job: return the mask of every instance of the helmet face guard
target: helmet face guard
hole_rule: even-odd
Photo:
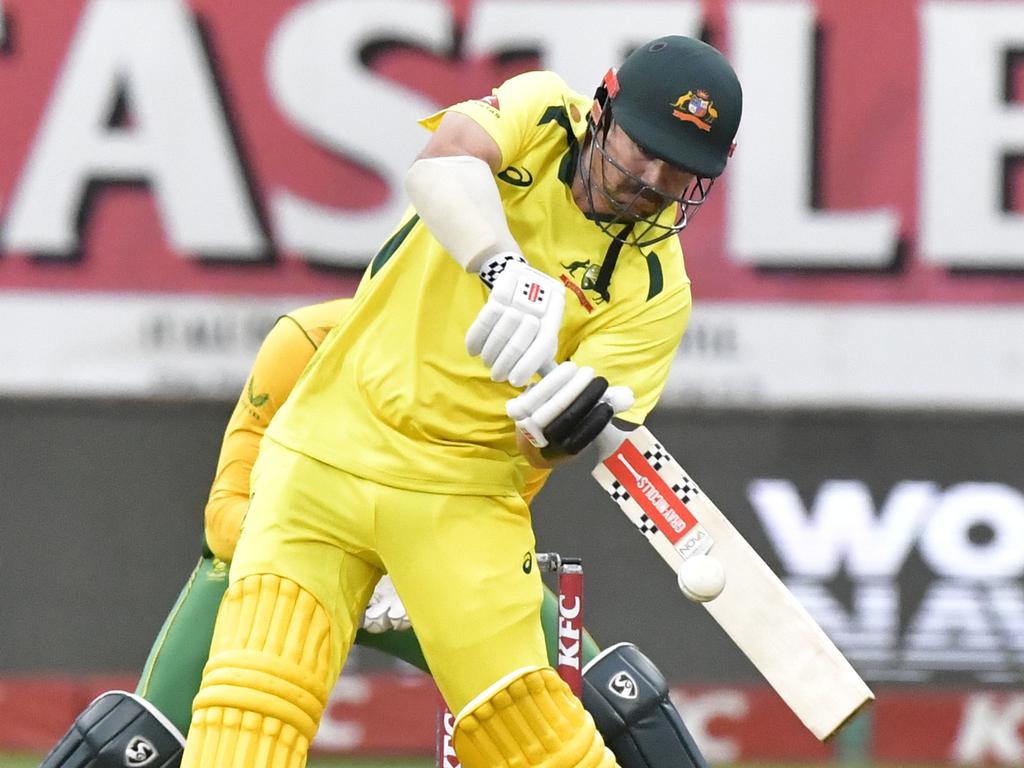
[[[679,233],[699,210],[732,153],[742,107],[742,90],[731,66],[718,50],[696,39],[668,35],[645,44],[629,55],[618,70],[610,70],[598,88],[588,121],[588,135],[578,166],[587,201],[602,228],[611,236],[645,247]],[[695,176],[682,192],[659,189],[628,170],[622,158],[616,158],[608,140],[610,131],[616,127],[647,156]],[[611,168],[615,176],[627,181],[629,199],[619,199],[604,177]],[[623,224],[616,235],[611,232],[615,224]],[[656,202],[656,210],[651,214],[651,204]],[[598,207],[608,215],[595,213]]]
[[[596,99],[588,123],[588,140],[581,154],[578,167],[589,207],[593,212],[598,197],[611,212],[609,216],[595,219],[599,227],[611,237],[621,239],[625,233],[625,243],[639,247],[647,247],[679,233],[684,229],[706,199],[716,179],[696,175],[683,192],[677,196],[647,183],[623,166],[604,145],[614,122],[609,96],[603,106]],[[608,165],[632,181],[635,191],[628,200],[623,201],[614,196],[604,183],[603,172]],[[640,201],[658,200],[658,208],[653,214],[642,215],[633,207]],[[609,77],[614,78],[614,72],[609,72],[602,89],[607,88]],[[670,218],[668,212],[673,207],[676,213]],[[601,174],[601,178],[595,179],[595,172]],[[630,224],[634,227],[619,227]]]

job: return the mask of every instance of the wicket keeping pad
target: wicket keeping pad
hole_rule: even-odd
[[[586,666],[583,678],[583,700],[597,727],[622,768],[709,768],[669,697],[668,685],[657,667],[632,643],[620,643],[605,650]]]
[[[40,768],[129,768],[145,766],[152,768],[173,768],[179,765],[185,741],[176,728],[147,701],[133,694],[122,691],[110,691],[99,696],[80,714],[60,741],[41,763]]]

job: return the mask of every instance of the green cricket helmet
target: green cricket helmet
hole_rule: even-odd
[[[665,36],[647,43],[627,57],[620,67],[606,76],[607,99],[615,120],[631,139],[658,158],[706,178],[716,178],[723,172],[732,150],[742,111],[742,90],[733,68],[717,49],[699,40],[681,36]]]
[[[598,223],[610,236],[618,238],[628,231],[627,241],[646,247],[681,231],[706,199],[716,178],[722,173],[732,152],[742,110],[742,93],[736,74],[724,56],[713,47],[695,39],[673,35],[652,40],[634,51],[617,70],[610,70],[597,91],[590,117],[589,153],[582,156],[579,168],[593,210],[596,193],[615,214],[611,220]],[[605,147],[605,140],[613,122],[647,153],[696,176],[688,188],[678,197],[650,186],[621,165]],[[594,178],[595,151],[604,161],[635,181],[638,189],[632,201],[621,202]],[[644,195],[659,195],[665,204],[654,216],[636,216],[632,205]],[[672,205],[677,206],[674,224],[664,223],[663,212]],[[618,223],[630,223],[628,230],[614,230]]]

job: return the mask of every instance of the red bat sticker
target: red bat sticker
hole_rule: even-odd
[[[682,501],[673,493],[664,480],[627,438],[616,451],[603,462],[623,487],[674,546],[691,531],[698,526],[698,521]]]

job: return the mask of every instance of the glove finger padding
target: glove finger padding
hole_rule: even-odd
[[[575,455],[585,448],[601,431],[610,422],[614,412],[611,405],[601,399],[608,387],[607,379],[599,376],[591,380],[581,394],[544,428],[544,435],[549,444],[541,452],[547,458],[553,458],[559,455]]]
[[[515,310],[509,310],[500,316],[490,330],[480,352],[480,358],[487,366],[492,366],[505,349],[511,339],[522,329],[529,331],[529,336],[531,340],[539,325],[539,321],[535,318],[526,316]]]
[[[514,386],[523,386],[556,354],[564,307],[565,289],[561,282],[531,267],[524,262],[511,262],[496,278],[490,295],[466,334],[466,349],[472,355],[480,355],[483,363],[491,368],[491,380],[498,382],[507,380]]]
[[[577,375],[578,367],[570,361],[562,363],[543,377],[540,381],[506,404],[506,411],[509,417],[517,422],[527,418],[553,397],[555,393],[567,386],[572,379]],[[584,382],[579,391],[588,383]]]
[[[470,355],[480,355],[493,329],[504,314],[502,307],[488,303],[482,309],[468,330],[465,339],[466,349]]]
[[[385,573],[378,582],[370,599],[362,620],[362,628],[371,633],[378,634],[386,631],[407,629],[412,625],[404,605],[390,577]]]
[[[538,327],[535,336],[528,349],[524,351],[508,375],[510,385],[518,387],[525,386],[537,372],[541,370],[545,363],[555,358],[557,352],[558,340],[564,309],[564,289],[560,291],[553,291],[549,301],[549,309],[539,320]]]
[[[609,386],[602,399],[611,406],[615,414],[620,414],[632,408],[635,402],[635,397],[632,389],[626,386],[618,385],[616,386]]]
[[[493,381],[511,380],[511,374],[517,364],[529,350],[537,337],[541,321],[532,316],[524,316],[505,342],[496,358],[490,362],[491,368],[491,377]],[[488,363],[486,356],[482,354],[481,359]]]
[[[599,401],[579,422],[575,424],[570,432],[561,438],[549,437],[549,445],[541,450],[542,456],[550,459],[562,455],[575,455],[579,453],[598,437],[614,416],[614,410],[607,402]]]
[[[583,418],[600,396],[608,384],[594,386],[594,370],[588,366],[580,367],[567,360],[543,377],[539,382],[517,398],[507,403],[506,411],[516,422],[517,427],[540,449],[552,442],[545,429],[556,419],[562,419],[562,425],[569,423],[564,417],[567,413],[570,420],[578,420]],[[564,453],[560,445],[552,448],[553,452]],[[600,389],[596,398],[588,393]],[[562,426],[561,433],[568,434],[569,430]]]
[[[580,398],[584,398],[595,379],[594,370],[588,366],[575,369],[571,378],[540,405],[533,410],[532,417],[535,423],[544,430],[546,438],[550,440],[548,434],[548,427],[557,419],[572,409],[574,413],[578,413]],[[585,397],[588,402],[590,397]]]

